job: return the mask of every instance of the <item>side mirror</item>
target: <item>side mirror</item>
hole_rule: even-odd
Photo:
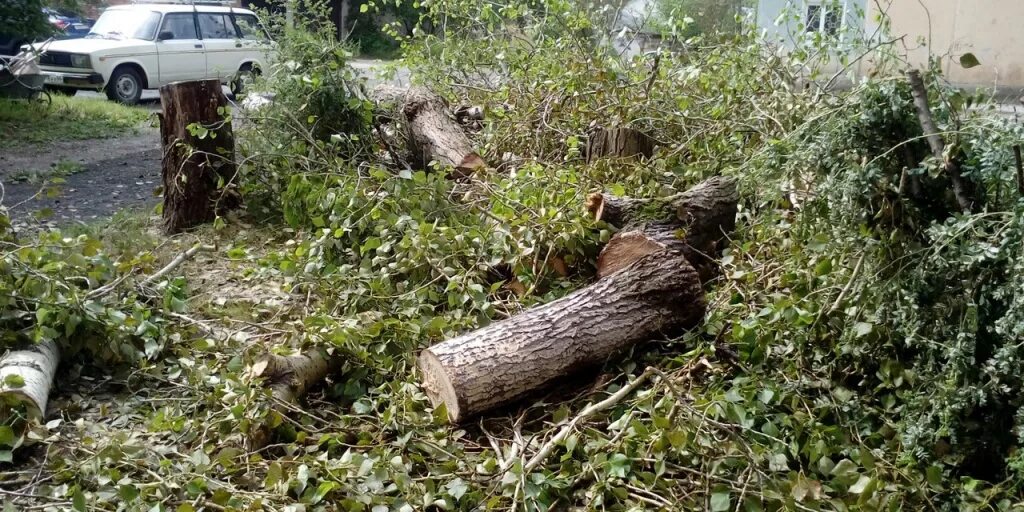
[[[161,31],[158,35],[158,40],[161,41],[167,40],[174,39],[174,33],[171,31]]]

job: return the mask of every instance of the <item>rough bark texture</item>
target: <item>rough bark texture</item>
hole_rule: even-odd
[[[218,183],[233,185],[236,173],[232,127],[218,110],[228,105],[219,81],[214,80],[169,83],[160,89],[163,112],[160,119],[163,154],[162,169],[164,192],[163,217],[165,231],[169,234],[177,233],[198,225],[214,221],[217,214],[237,207],[240,202],[234,186],[219,188]],[[195,122],[202,126],[209,132],[202,138],[193,135],[187,128]]]
[[[713,262],[725,246],[729,234],[734,230],[739,196],[734,179],[725,177],[713,177],[682,193],[662,200],[642,200],[616,197],[605,194],[594,194],[588,200],[588,206],[595,215],[603,215],[608,223],[627,226],[616,234],[603,249],[598,260],[598,276],[603,277],[618,271],[644,255],[665,248],[681,252],[697,270],[703,283],[717,275],[717,265]],[[644,223],[645,217],[654,219]]]
[[[618,127],[620,128],[600,129],[590,135],[586,152],[588,164],[598,159],[608,157],[616,157],[621,158],[636,157],[651,158],[655,144],[653,139],[641,131]]]
[[[618,351],[666,332],[672,332],[695,325],[703,317],[706,307],[700,282],[696,272],[680,253],[662,250],[639,259],[621,271],[558,300],[473,332],[448,340],[423,351],[418,359],[427,394],[435,404],[445,403],[451,421],[458,422],[496,406],[510,402],[544,386],[558,378],[601,362]]]
[[[926,87],[919,70],[909,70],[907,74],[912,94],[920,123],[933,155],[938,161],[942,162],[945,170],[950,179],[954,195],[959,207],[962,212],[970,212],[977,201],[976,195],[972,183],[962,177],[959,163],[953,154],[947,159],[944,154],[945,148],[943,140],[933,119],[928,100]]]
[[[398,105],[401,117],[405,122],[410,164],[417,169],[427,169],[431,161],[436,162],[443,168],[454,170],[452,176],[457,178],[466,176],[486,166],[486,162],[475,152],[473,144],[443,98],[424,88],[412,87],[407,89],[386,85],[375,87],[370,96],[378,105],[377,119],[381,121],[391,117],[389,105]]]
[[[271,390],[272,395],[276,402],[274,407],[280,411],[282,404],[295,404],[313,387],[319,383],[340,364],[340,359],[329,356],[319,350],[313,350],[299,354],[288,356],[269,354],[262,357],[251,366],[249,371],[251,376],[265,379],[265,383]],[[250,445],[252,449],[261,448],[270,442],[270,427],[262,426],[250,434]]]
[[[47,341],[22,350],[11,351],[0,359],[0,400],[23,404],[30,418],[39,419],[45,417],[48,397],[60,359],[60,349],[56,342]],[[25,383],[19,387],[7,384],[10,376],[19,376]]]

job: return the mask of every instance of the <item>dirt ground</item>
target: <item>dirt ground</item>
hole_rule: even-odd
[[[109,217],[117,211],[127,208],[152,208],[159,202],[154,192],[160,185],[160,153],[158,130],[147,126],[140,129],[138,133],[116,138],[65,141],[39,146],[20,146],[4,151],[0,156],[0,183],[3,187],[0,203],[10,210],[11,219],[18,231],[89,222]],[[28,172],[45,172],[60,162],[75,163],[75,172],[62,178],[65,183],[49,184],[18,179]]]

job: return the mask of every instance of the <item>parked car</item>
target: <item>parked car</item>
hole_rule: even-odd
[[[80,89],[105,90],[109,99],[128,104],[137,104],[144,89],[154,89],[171,82],[201,79],[218,79],[238,94],[249,76],[259,72],[274,54],[273,44],[254,13],[250,10],[199,2],[193,3],[140,3],[111,7],[105,10],[84,38],[70,41],[56,41],[50,44],[40,58],[40,66],[49,86],[67,91]]]
[[[58,29],[58,33],[54,35],[56,39],[71,39],[83,37],[89,33],[94,21],[85,19],[78,16],[73,13],[44,7],[43,12],[48,15],[49,22]]]
[[[72,13],[45,8],[41,11],[46,15],[56,32],[52,37],[56,39],[73,39],[86,36],[95,21],[78,17]],[[17,37],[5,34],[0,34],[0,55],[16,55],[24,45],[31,43],[34,39],[46,39],[42,33],[38,38],[26,37]]]

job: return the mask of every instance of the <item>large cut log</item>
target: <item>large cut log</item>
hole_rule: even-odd
[[[424,390],[434,404],[445,403],[450,420],[458,422],[496,406],[511,402],[545,386],[558,378],[600,363],[615,353],[664,333],[674,333],[694,325],[703,317],[706,308],[700,281],[696,272],[681,253],[664,250],[648,254],[620,271],[563,298],[478,330],[443,342],[423,351],[419,358]]]
[[[655,141],[645,133],[631,128],[618,127],[614,128],[599,129],[590,134],[586,153],[587,163],[591,163],[599,159],[608,157],[617,158],[633,158],[638,157],[649,158],[653,155]]]
[[[625,267],[646,254],[667,248],[681,252],[698,271],[703,283],[708,281],[718,272],[714,259],[719,256],[735,226],[739,195],[735,180],[725,177],[713,177],[684,192],[662,199],[648,200],[616,197],[606,194],[592,194],[588,199],[588,208],[598,218],[602,217],[610,223],[626,227],[616,234],[603,249],[598,259],[598,277],[607,276]]]
[[[45,417],[49,394],[60,359],[60,349],[58,344],[53,340],[40,343],[24,349],[9,352],[0,359],[0,403],[3,411],[0,415],[0,424],[8,425],[12,423],[7,416],[12,413],[21,414],[21,412],[14,412],[20,405],[29,420],[40,420]]]
[[[414,87],[403,89],[385,85],[379,86],[372,91],[371,96],[379,105],[397,104],[406,128],[410,164],[417,169],[427,169],[431,162],[435,162],[443,169],[453,169],[452,177],[464,177],[486,166],[485,162],[475,150],[472,142],[456,119],[444,98],[422,87]],[[390,116],[385,114],[377,116],[382,119]],[[379,110],[388,111],[384,108]]]
[[[161,87],[160,92],[163,111],[160,117],[161,140],[163,149],[162,172],[164,196],[163,213],[164,229],[169,234],[177,233],[198,225],[214,221],[217,215],[237,207],[240,202],[234,184],[236,173],[232,127],[224,114],[229,105],[218,80],[205,80],[173,83]]]
[[[250,377],[263,379],[265,385],[269,387],[274,401],[274,410],[279,413],[284,413],[287,406],[296,404],[310,390],[326,378],[328,374],[337,369],[341,362],[340,358],[328,355],[320,350],[310,350],[299,354],[287,356],[268,354],[257,360],[249,369]],[[265,424],[258,427],[249,434],[250,449],[258,449],[267,445],[271,436],[271,427]]]

